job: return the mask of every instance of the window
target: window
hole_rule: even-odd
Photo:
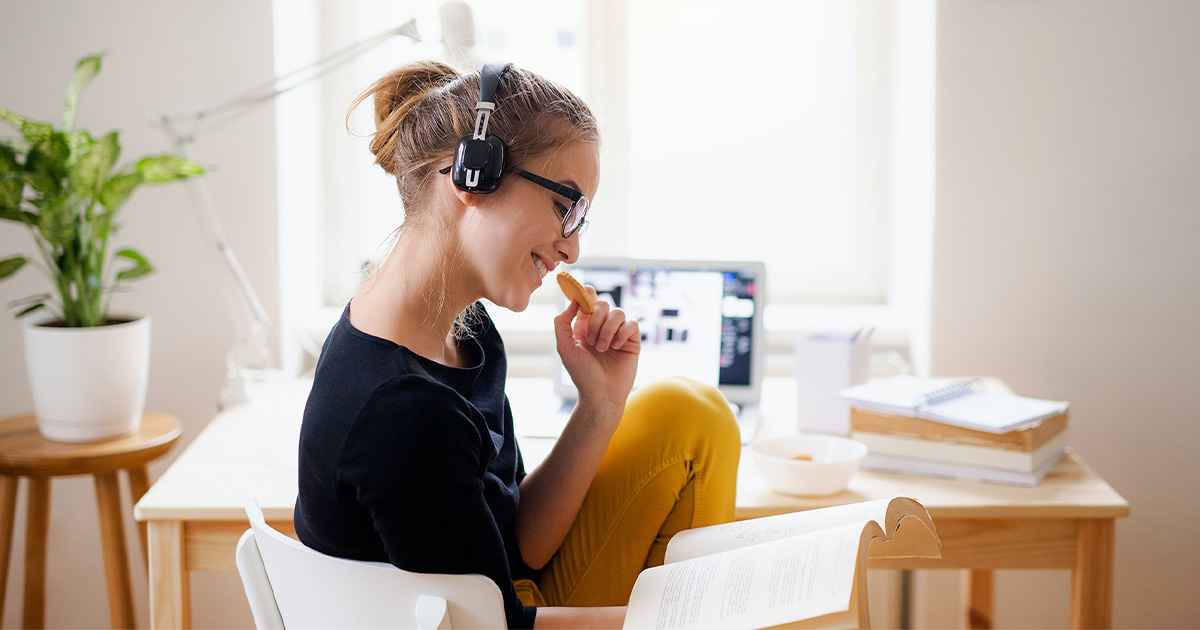
[[[886,300],[887,246],[886,178],[888,101],[886,93],[886,42],[873,30],[863,33],[886,7],[839,0],[797,2],[786,0],[746,3],[708,1],[641,0],[629,3],[629,101],[629,204],[624,230],[631,238],[604,246],[639,257],[697,258],[719,253],[724,258],[765,260],[768,270],[768,296],[775,302],[883,304]],[[880,87],[862,78],[868,75],[885,85]]]
[[[932,204],[933,0],[761,0],[751,3],[701,0],[476,0],[469,2],[476,29],[475,59],[512,61],[562,83],[589,102],[599,117],[604,140],[601,184],[583,246],[583,255],[766,261],[768,273],[768,327],[775,350],[790,349],[793,337],[807,330],[877,325],[893,333],[885,342],[902,347],[920,340],[927,316]],[[320,297],[298,287],[285,295],[285,311],[302,312],[315,306],[340,307],[357,286],[363,262],[374,257],[403,216],[393,180],[372,164],[365,140],[348,137],[343,125],[346,104],[366,85],[405,60],[444,57],[440,0],[297,3],[290,0],[276,21],[309,19],[310,29],[276,25],[280,71],[414,17],[424,44],[396,38],[322,80],[307,97],[280,98],[281,199],[319,207],[305,212],[281,211],[281,221],[307,216],[310,234],[287,244],[293,260],[313,271],[312,252],[319,251]],[[548,331],[553,282],[537,292],[526,316],[504,317],[510,328]],[[309,127],[288,128],[287,108],[307,109]],[[283,154],[318,161],[320,167],[288,171]],[[361,132],[372,130],[370,107],[363,107],[350,123]],[[308,145],[285,147],[285,139],[308,135]],[[519,351],[523,345],[509,333],[509,347]],[[546,339],[528,347],[549,350]]]

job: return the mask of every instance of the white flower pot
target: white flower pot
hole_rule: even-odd
[[[145,401],[148,377],[150,340],[150,316],[137,319],[112,317],[126,322],[95,327],[71,328],[44,325],[54,321],[52,317],[46,316],[25,321],[24,333],[26,362],[39,429],[47,439],[68,442],[98,441],[135,432],[139,428]]]

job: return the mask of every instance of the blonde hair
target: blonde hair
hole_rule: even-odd
[[[424,223],[431,181],[439,168],[452,162],[458,139],[472,132],[475,121],[475,107],[479,97],[480,71],[461,74],[449,65],[434,61],[420,61],[398,67],[376,81],[354,99],[345,118],[348,130],[352,114],[362,102],[370,98],[374,106],[375,129],[369,145],[377,164],[396,179],[404,210],[406,225]],[[599,143],[599,127],[589,107],[569,90],[535,73],[512,66],[499,82],[495,96],[496,108],[490,119],[488,133],[502,138],[507,148],[506,163],[517,166],[577,142]],[[470,308],[456,319],[455,334],[469,334]],[[444,295],[427,297],[440,311],[444,306]],[[442,274],[447,274],[454,261],[446,261]]]

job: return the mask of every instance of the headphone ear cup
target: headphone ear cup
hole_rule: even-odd
[[[493,192],[499,187],[506,165],[506,147],[502,140],[496,135],[488,135],[486,140],[491,147],[490,156],[484,173],[481,179],[481,187],[486,187],[486,192]]]
[[[499,187],[506,163],[506,148],[503,142],[498,136],[488,135],[486,139],[476,139],[469,135],[460,138],[457,145],[452,173],[452,181],[459,190],[480,194],[491,193]]]

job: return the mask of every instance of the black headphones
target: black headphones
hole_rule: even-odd
[[[457,189],[467,192],[485,194],[493,192],[499,187],[506,164],[506,146],[498,136],[486,134],[491,114],[495,109],[495,94],[500,80],[511,67],[511,63],[485,64],[481,71],[479,100],[476,106],[476,117],[473,134],[462,136],[457,143],[452,170],[452,181]]]

